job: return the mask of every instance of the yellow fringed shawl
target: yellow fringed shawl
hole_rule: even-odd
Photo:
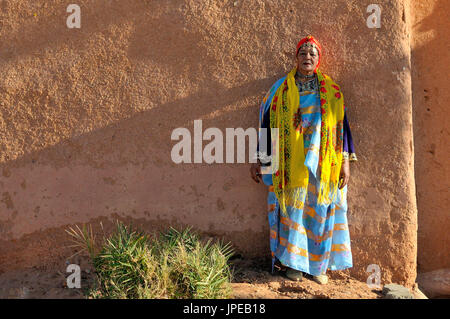
[[[274,151],[273,160],[278,161],[278,171],[273,173],[272,178],[275,193],[279,202],[283,215],[287,215],[285,206],[291,206],[302,209],[304,204],[305,195],[307,191],[309,176],[308,169],[305,165],[305,154],[303,140],[303,134],[300,130],[296,130],[293,123],[293,117],[299,106],[300,97],[295,82],[296,67],[288,75],[275,94],[270,105],[270,128],[278,128],[278,138],[273,149],[278,150],[278,154]],[[338,189],[339,177],[342,161],[344,105],[344,97],[338,85],[328,76],[317,70],[320,96],[322,120],[319,159],[319,166],[321,170],[320,185],[318,192],[318,204],[330,204],[334,199]]]

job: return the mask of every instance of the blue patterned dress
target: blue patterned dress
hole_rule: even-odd
[[[270,231],[270,247],[272,255],[272,272],[274,263],[277,259],[285,266],[316,276],[325,273],[327,269],[334,270],[340,270],[352,267],[352,258],[347,218],[347,185],[338,191],[336,199],[330,205],[317,205],[317,192],[320,182],[320,168],[318,160],[320,145],[321,111],[317,77],[305,83],[301,83],[296,76],[296,83],[299,90],[300,99],[299,112],[301,112],[302,125],[305,129],[304,135],[305,164],[308,168],[309,176],[308,192],[302,200],[305,204],[302,210],[288,205],[287,209],[289,217],[283,217],[280,213],[279,203],[273,190],[271,174],[263,174],[263,182],[269,186],[268,203],[268,215]],[[261,104],[260,117],[260,128],[270,128],[269,111],[270,102],[277,89],[284,79],[283,77],[273,85]],[[345,114],[344,121],[344,158],[348,158],[352,161],[356,161],[350,129]],[[270,149],[266,152],[270,155]],[[258,144],[258,155],[260,150]]]

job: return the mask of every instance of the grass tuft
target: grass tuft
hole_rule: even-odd
[[[229,259],[233,254],[233,249],[230,243],[225,244],[221,241],[202,241],[198,234],[188,228],[181,231],[171,228],[153,238],[141,232],[134,231],[121,223],[117,222],[116,231],[109,237],[105,239],[99,252],[95,252],[95,238],[92,234],[92,229],[83,228],[71,229],[67,232],[74,238],[75,246],[82,251],[87,251],[91,257],[97,277],[96,285],[90,289],[89,296],[95,298],[130,298],[134,299],[173,298],[213,299],[220,298],[230,298],[231,292],[230,283],[233,275],[228,263]]]

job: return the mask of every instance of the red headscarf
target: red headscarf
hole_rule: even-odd
[[[297,45],[296,54],[297,55],[300,48],[304,43],[309,42],[310,42],[316,45],[318,51],[319,57],[318,63],[314,71],[316,71],[320,64],[322,52],[322,49],[320,44],[312,35],[308,35],[308,36],[300,40]]]

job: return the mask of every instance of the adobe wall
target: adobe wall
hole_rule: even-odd
[[[449,211],[450,167],[449,130],[448,126],[449,116],[444,113],[448,110],[448,103],[450,99],[448,69],[450,62],[450,23],[447,12],[450,5],[450,0],[414,0],[412,8],[412,58],[413,64],[412,75],[415,154],[415,175],[417,187],[418,217],[418,272],[425,272],[445,268],[450,268],[450,216]]]
[[[62,262],[69,256],[64,247],[68,240],[63,230],[72,224],[105,222],[120,218],[149,230],[175,225],[191,226],[211,236],[223,236],[247,257],[269,256],[269,244],[266,201],[267,189],[249,179],[249,164],[174,164],[170,159],[172,130],[183,126],[193,131],[193,120],[202,119],[204,128],[256,127],[259,102],[274,81],[291,69],[297,40],[310,33],[318,38],[324,48],[322,70],[338,82],[343,90],[359,162],[352,164],[348,215],[354,262],[351,274],[364,281],[370,275],[365,271],[369,264],[381,266],[383,283],[396,282],[410,285],[415,281],[417,229],[413,168],[414,158],[412,124],[408,12],[403,0],[376,1],[383,8],[381,29],[369,29],[366,25],[368,1],[342,0],[316,2],[312,0],[247,1],[131,1],[79,1],[83,16],[80,30],[65,27],[67,1],[54,1],[50,4],[31,1],[0,1],[0,148],[2,201],[0,205],[0,270]]]

